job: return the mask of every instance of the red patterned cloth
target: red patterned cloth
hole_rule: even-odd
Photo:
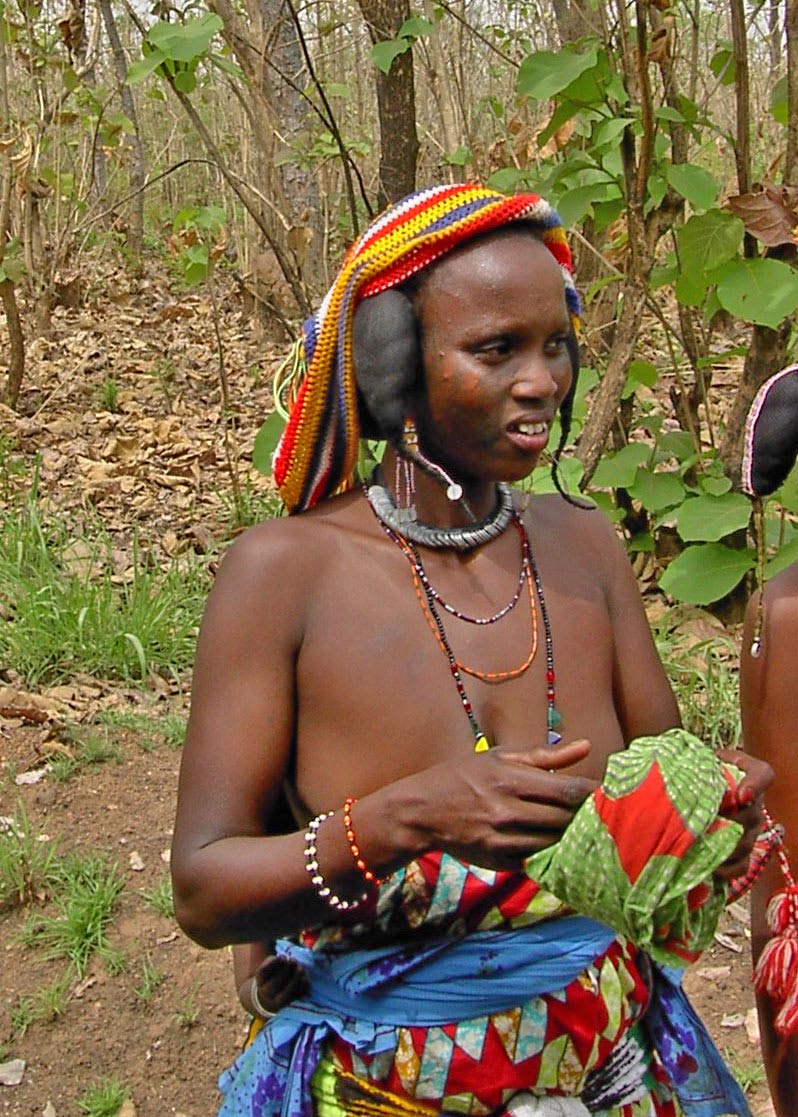
[[[375,1083],[395,1096],[453,1112],[477,1115],[502,1115],[518,1091],[531,1091],[565,1097],[580,1097],[592,1072],[625,1042],[630,1056],[643,1067],[640,1095],[634,1101],[597,1110],[604,1117],[679,1117],[681,1110],[673,1098],[667,1077],[636,1026],[648,1002],[648,991],[635,949],[621,936],[562,992],[536,997],[514,1009],[445,1026],[398,1028],[396,1050],[365,1059],[341,1040],[333,1041],[325,1063]],[[567,908],[523,875],[471,867],[441,853],[433,853],[413,862],[382,886],[374,921],[366,927],[325,929],[311,941],[327,950],[379,941],[386,936],[404,938],[432,928],[459,934],[468,931],[518,927],[567,913]]]

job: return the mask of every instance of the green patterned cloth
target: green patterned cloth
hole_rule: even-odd
[[[528,875],[576,911],[609,925],[661,963],[684,966],[695,960],[710,943],[726,900],[726,885],[712,874],[733,853],[743,832],[740,824],[717,815],[725,796],[739,784],[744,774],[735,766],[722,763],[710,748],[681,728],[657,736],[638,738],[624,751],[611,755],[603,784],[584,802],[558,843],[529,857],[524,865]]]

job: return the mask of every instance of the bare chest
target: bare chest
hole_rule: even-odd
[[[314,784],[314,760],[319,741],[349,770],[355,757],[364,785],[376,786],[438,762],[463,756],[481,731],[491,743],[533,748],[546,742],[553,716],[565,741],[585,736],[598,740],[595,768],[600,776],[607,753],[620,746],[621,736],[612,698],[613,639],[604,592],[592,573],[573,559],[542,550],[534,562],[539,578],[524,577],[519,558],[510,546],[490,561],[468,563],[428,561],[421,576],[400,553],[385,552],[373,563],[337,563],[314,593],[312,615],[297,663],[297,782]]]

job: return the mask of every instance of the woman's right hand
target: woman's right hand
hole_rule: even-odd
[[[470,757],[456,767],[447,761],[401,783],[414,785],[411,805],[416,827],[421,829],[425,848],[441,849],[466,862],[493,869],[518,871],[528,856],[557,842],[578,808],[598,785],[595,780],[563,771],[586,757],[592,745],[585,739],[564,744],[526,749],[504,745]]]

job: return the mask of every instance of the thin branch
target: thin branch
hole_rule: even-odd
[[[462,24],[473,36],[515,69],[520,68],[520,63],[495,45],[488,37],[483,34],[468,21],[448,3],[444,0],[438,0],[438,5],[456,20]]]
[[[358,236],[359,224],[349,161],[349,156],[332,109],[321,82],[316,73],[298,15],[292,0],[284,0],[295,27],[297,36],[309,75],[316,89],[328,116],[328,125],[339,151],[345,182],[353,235]]]

